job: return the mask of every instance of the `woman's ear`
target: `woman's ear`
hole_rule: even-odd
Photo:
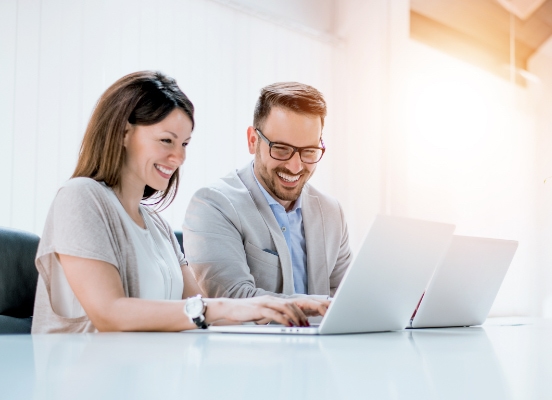
[[[134,130],[134,126],[128,122],[126,122],[125,131],[123,141],[123,146],[126,148],[128,145],[128,141],[130,136]]]

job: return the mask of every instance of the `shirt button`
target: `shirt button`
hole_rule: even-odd
[[[283,227],[281,228],[284,233],[286,231],[286,227],[285,226],[281,226]]]

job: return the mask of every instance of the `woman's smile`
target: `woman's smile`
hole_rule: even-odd
[[[166,179],[170,179],[175,170],[176,169],[171,169],[167,167],[158,164],[154,164],[154,165],[158,172],[162,177]]]

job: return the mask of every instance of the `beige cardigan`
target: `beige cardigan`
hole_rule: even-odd
[[[105,185],[89,178],[74,178],[65,183],[59,190],[49,211],[36,257],[36,265],[39,275],[33,318],[32,333],[89,332],[97,332],[87,315],[77,318],[65,318],[55,313],[51,305],[51,276],[54,265],[60,265],[55,253],[103,261],[113,265],[118,269],[126,296],[139,298],[139,278],[135,251],[129,235],[121,218],[106,191]],[[166,221],[146,206],[141,206],[143,212],[148,212],[159,229],[172,244],[180,265],[185,265],[186,261],[172,230]]]

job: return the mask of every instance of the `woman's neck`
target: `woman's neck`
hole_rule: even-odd
[[[133,185],[129,182],[125,182],[125,180],[121,180],[120,185],[113,189],[115,193],[120,202],[127,213],[137,225],[145,229],[145,224],[143,219],[139,211],[139,206],[143,196],[144,191],[144,187],[140,187],[140,185]]]

